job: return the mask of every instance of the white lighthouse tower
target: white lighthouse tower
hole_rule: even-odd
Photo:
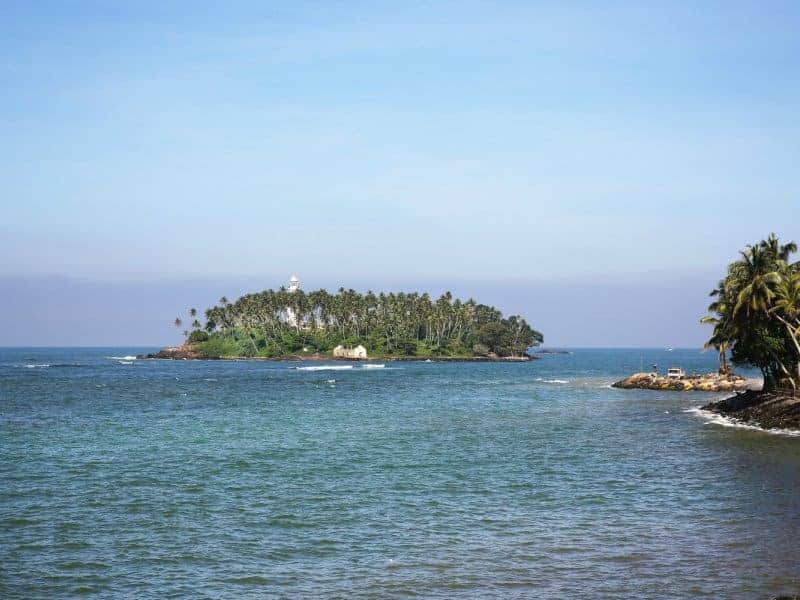
[[[287,306],[285,310],[287,323],[292,327],[298,327],[298,320],[296,314],[292,308]],[[294,293],[300,289],[300,284],[299,280],[296,275],[292,275],[289,280],[288,289],[286,290],[290,293]]]

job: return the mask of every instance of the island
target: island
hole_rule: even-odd
[[[758,368],[763,378],[763,388],[707,404],[704,409],[728,417],[765,428],[796,429],[800,426],[800,397],[797,392],[800,381],[800,262],[791,260],[798,247],[793,241],[783,245],[774,233],[767,238],[744,249],[739,259],[729,264],[726,274],[710,294],[714,299],[708,308],[710,313],[700,321],[713,325],[713,333],[706,346],[717,350],[720,358],[720,373],[728,373],[727,355],[730,351],[732,363]]]
[[[298,279],[293,276],[287,286],[244,295],[231,303],[223,296],[218,304],[206,310],[202,323],[195,308],[189,309],[190,327],[184,330],[184,344],[142,356],[148,358],[189,359],[333,360],[424,360],[507,361],[514,362],[531,360],[529,349],[543,343],[543,334],[531,327],[521,315],[504,316],[497,308],[470,299],[463,301],[446,292],[436,299],[425,293],[359,293],[352,289],[341,288],[334,294],[322,289],[310,292],[302,290]],[[179,316],[173,323],[179,329],[183,327],[184,319]]]

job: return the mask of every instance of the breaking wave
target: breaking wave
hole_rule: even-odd
[[[727,427],[752,430],[772,434],[794,437],[800,437],[800,430],[790,429],[765,428],[742,421],[738,419],[702,409],[698,407],[686,409],[683,411],[703,420],[708,424],[712,424]]]
[[[385,364],[365,364],[361,365],[321,365],[307,366],[293,367],[297,370],[304,371],[329,371],[352,370],[357,370],[359,371],[377,369],[382,369],[386,368]]]
[[[78,363],[28,363],[23,365],[15,365],[25,368],[30,369],[53,368],[72,368],[81,367],[85,365]]]
[[[296,367],[295,366],[296,370],[307,371],[317,371],[340,370],[348,370],[353,369],[353,365],[330,365],[328,366],[310,366]]]

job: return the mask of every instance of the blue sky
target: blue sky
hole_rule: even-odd
[[[799,238],[800,6],[792,2],[376,2],[206,3],[7,2],[0,5],[0,189],[0,309],[0,343],[161,344],[176,336],[162,324],[187,303],[202,305],[233,291],[277,286],[294,271],[309,287],[454,289],[526,315],[556,345],[700,345],[705,332],[697,323],[712,285],[740,248],[774,231],[786,238]]]

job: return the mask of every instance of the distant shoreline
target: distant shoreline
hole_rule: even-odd
[[[436,356],[424,357],[416,356],[394,357],[377,357],[362,359],[329,356],[320,354],[304,355],[291,355],[276,357],[217,356],[204,356],[185,346],[170,348],[166,348],[154,353],[137,355],[137,359],[170,360],[242,361],[265,362],[337,362],[358,363],[391,362],[455,362],[508,363],[529,362],[540,358],[533,356],[516,356],[500,357],[478,356],[470,357],[448,356]]]

